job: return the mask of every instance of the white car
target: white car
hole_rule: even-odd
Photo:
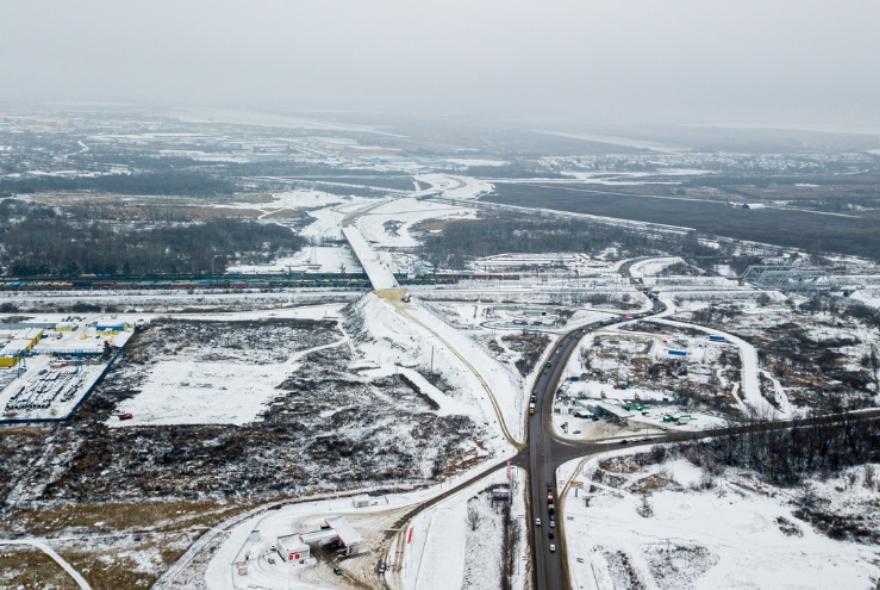
[[[541,520],[540,518],[536,518],[535,521],[535,525],[536,527],[540,527],[541,525]]]
[[[549,546],[549,548],[550,552],[554,552],[555,554],[556,549],[556,545],[552,543]]]

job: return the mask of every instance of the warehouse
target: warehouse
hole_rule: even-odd
[[[8,368],[16,365],[21,357],[33,349],[40,339],[43,333],[43,329],[25,329],[23,330],[4,330],[0,331],[0,368]]]

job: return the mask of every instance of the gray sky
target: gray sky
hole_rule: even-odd
[[[467,112],[526,117],[570,117],[582,121],[636,121],[742,123],[820,126],[853,130],[880,130],[880,2],[873,0],[505,0],[241,0],[122,1],[118,0],[4,0],[0,13],[0,100],[104,100],[184,102],[215,106],[404,111],[411,113]]]

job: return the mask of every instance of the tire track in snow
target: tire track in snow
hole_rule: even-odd
[[[45,542],[37,539],[24,539],[22,540],[0,540],[0,545],[6,545],[29,546],[40,550],[58,564],[74,581],[81,590],[93,590],[86,579]]]

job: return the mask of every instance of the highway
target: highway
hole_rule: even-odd
[[[547,496],[549,483],[555,498],[557,490],[555,471],[561,464],[571,460],[608,449],[608,444],[573,442],[558,438],[553,434],[552,421],[554,395],[562,376],[565,365],[583,337],[593,330],[622,322],[616,318],[591,323],[568,332],[556,343],[537,379],[531,392],[536,404],[536,413],[529,418],[528,427],[527,467],[529,476],[530,516],[529,522],[532,532],[532,557],[535,590],[568,588],[567,570],[564,566],[564,541],[561,529],[550,528]],[[652,294],[645,293],[652,302],[652,309],[633,315],[631,319],[648,317],[665,311],[666,306]],[[628,276],[629,268],[634,260],[620,270]],[[556,522],[561,526],[561,514],[557,513]],[[535,524],[535,518],[541,518],[541,527]],[[551,529],[555,538],[549,538]],[[555,545],[555,551],[551,551],[551,545]]]

